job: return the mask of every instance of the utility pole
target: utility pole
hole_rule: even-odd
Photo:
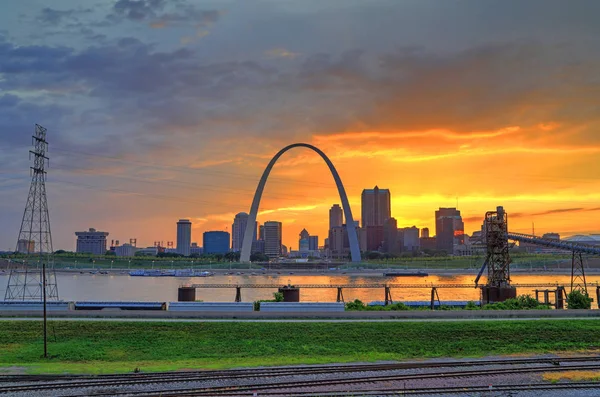
[[[44,358],[47,358],[47,305],[46,282],[46,265],[45,261],[42,265],[43,273],[42,271],[43,305],[43,324],[44,344]]]

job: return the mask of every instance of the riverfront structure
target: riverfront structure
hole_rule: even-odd
[[[177,245],[176,249],[179,254],[186,256],[190,256],[191,238],[191,228],[192,224],[189,220],[185,219],[180,219],[177,223]]]
[[[75,235],[77,236],[76,251],[78,253],[90,253],[96,255],[105,255],[107,248],[107,242],[106,237],[110,234],[107,232],[95,231],[97,230],[93,228],[89,228],[89,230],[85,232],[76,232]]]
[[[244,238],[242,250],[240,258],[240,262],[249,262],[251,253],[253,232],[252,229],[256,219],[260,202],[265,185],[269,175],[274,165],[281,156],[290,149],[298,147],[304,147],[312,150],[318,154],[326,163],[333,177],[337,187],[347,223],[349,242],[351,253],[352,262],[361,262],[361,257],[360,250],[354,221],[348,199],[340,177],[332,162],[322,151],[313,145],[302,143],[296,143],[285,147],[278,152],[271,160],[263,173],[256,190],[252,203],[247,226],[244,234]]]

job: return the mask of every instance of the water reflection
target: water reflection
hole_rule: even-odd
[[[301,275],[295,274],[245,275],[220,275],[209,277],[176,278],[172,277],[134,277],[124,274],[101,275],[97,274],[63,274],[57,274],[59,293],[61,299],[69,301],[79,300],[102,301],[177,301],[177,287],[183,284],[273,284],[281,285],[295,284],[351,284],[380,283],[421,284],[425,286],[433,284],[473,284],[475,274],[457,275],[431,275],[427,277],[396,277],[341,275]],[[537,284],[556,283],[569,287],[570,275],[513,274],[513,283],[528,284]],[[374,301],[381,301],[385,298],[383,289],[348,288],[343,290],[343,294],[346,301],[357,299],[367,302]],[[479,300],[479,289],[472,288],[438,289],[440,300]],[[209,289],[199,288],[197,292],[197,299],[207,301],[233,301],[235,297],[235,288]],[[393,301],[420,300],[430,300],[430,289],[425,287],[421,289],[409,289],[395,288],[391,290]],[[300,295],[302,301],[336,301],[337,290],[333,288],[325,289],[302,288]],[[252,301],[260,299],[271,299],[275,289],[247,288],[242,290],[242,301]],[[8,277],[0,274],[0,299],[3,299]],[[517,294],[533,294],[533,288],[522,288]],[[592,275],[587,281],[597,282]]]

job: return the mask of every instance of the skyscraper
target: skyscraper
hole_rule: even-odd
[[[379,189],[377,185],[372,189],[364,189],[361,196],[361,217],[362,227],[377,226],[383,226],[385,221],[391,217],[391,194],[389,189]]]
[[[382,247],[384,239],[384,224],[387,219],[391,218],[391,194],[389,189],[379,189],[377,185],[372,189],[364,189],[361,196],[361,203],[362,227],[366,229],[367,237],[367,250],[371,251],[378,250]]]
[[[453,254],[454,250],[454,246],[464,244],[464,224],[459,210],[455,208],[439,208],[439,210],[435,212],[436,224],[436,241],[437,249],[445,251],[449,254]]]
[[[339,204],[335,204],[330,208],[329,213],[329,229],[331,229],[335,227],[341,227],[343,223],[343,213],[342,209]]]
[[[303,229],[300,234],[299,237],[299,251],[308,251],[309,249],[309,239],[310,235],[306,229]]]
[[[312,251],[316,251],[320,248],[318,247],[319,243],[318,236],[309,236],[309,250]]]
[[[228,232],[224,231],[208,231],[203,233],[203,252],[206,254],[224,254],[229,252],[230,236]]]
[[[245,212],[241,212],[236,214],[232,226],[232,235],[231,237],[232,241],[232,245],[231,247],[233,252],[237,252],[241,251],[244,236],[248,220],[249,215]],[[256,235],[257,229],[255,224],[253,236],[253,243],[256,239]]]
[[[279,257],[282,253],[282,223],[275,221],[268,221],[264,223],[264,253],[270,258],[275,258]]]
[[[187,219],[180,219],[177,223],[177,245],[176,249],[177,253],[186,256],[190,256],[191,240],[191,231],[192,223]]]

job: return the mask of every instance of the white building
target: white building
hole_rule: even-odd
[[[185,256],[190,256],[191,238],[191,231],[192,223],[187,219],[180,219],[177,223],[177,253],[181,254]]]
[[[126,243],[125,244],[118,246],[115,247],[114,251],[116,256],[121,257],[130,257],[135,256],[137,249],[136,247],[130,244]]]
[[[97,231],[93,228],[91,228],[86,232],[76,232],[77,240],[76,253],[90,253],[96,255],[105,255],[107,248],[107,242],[106,237],[110,234],[107,232],[103,232]]]
[[[158,252],[158,247],[154,247],[156,246],[152,247],[142,248],[137,248],[136,253],[139,256],[157,256]]]

